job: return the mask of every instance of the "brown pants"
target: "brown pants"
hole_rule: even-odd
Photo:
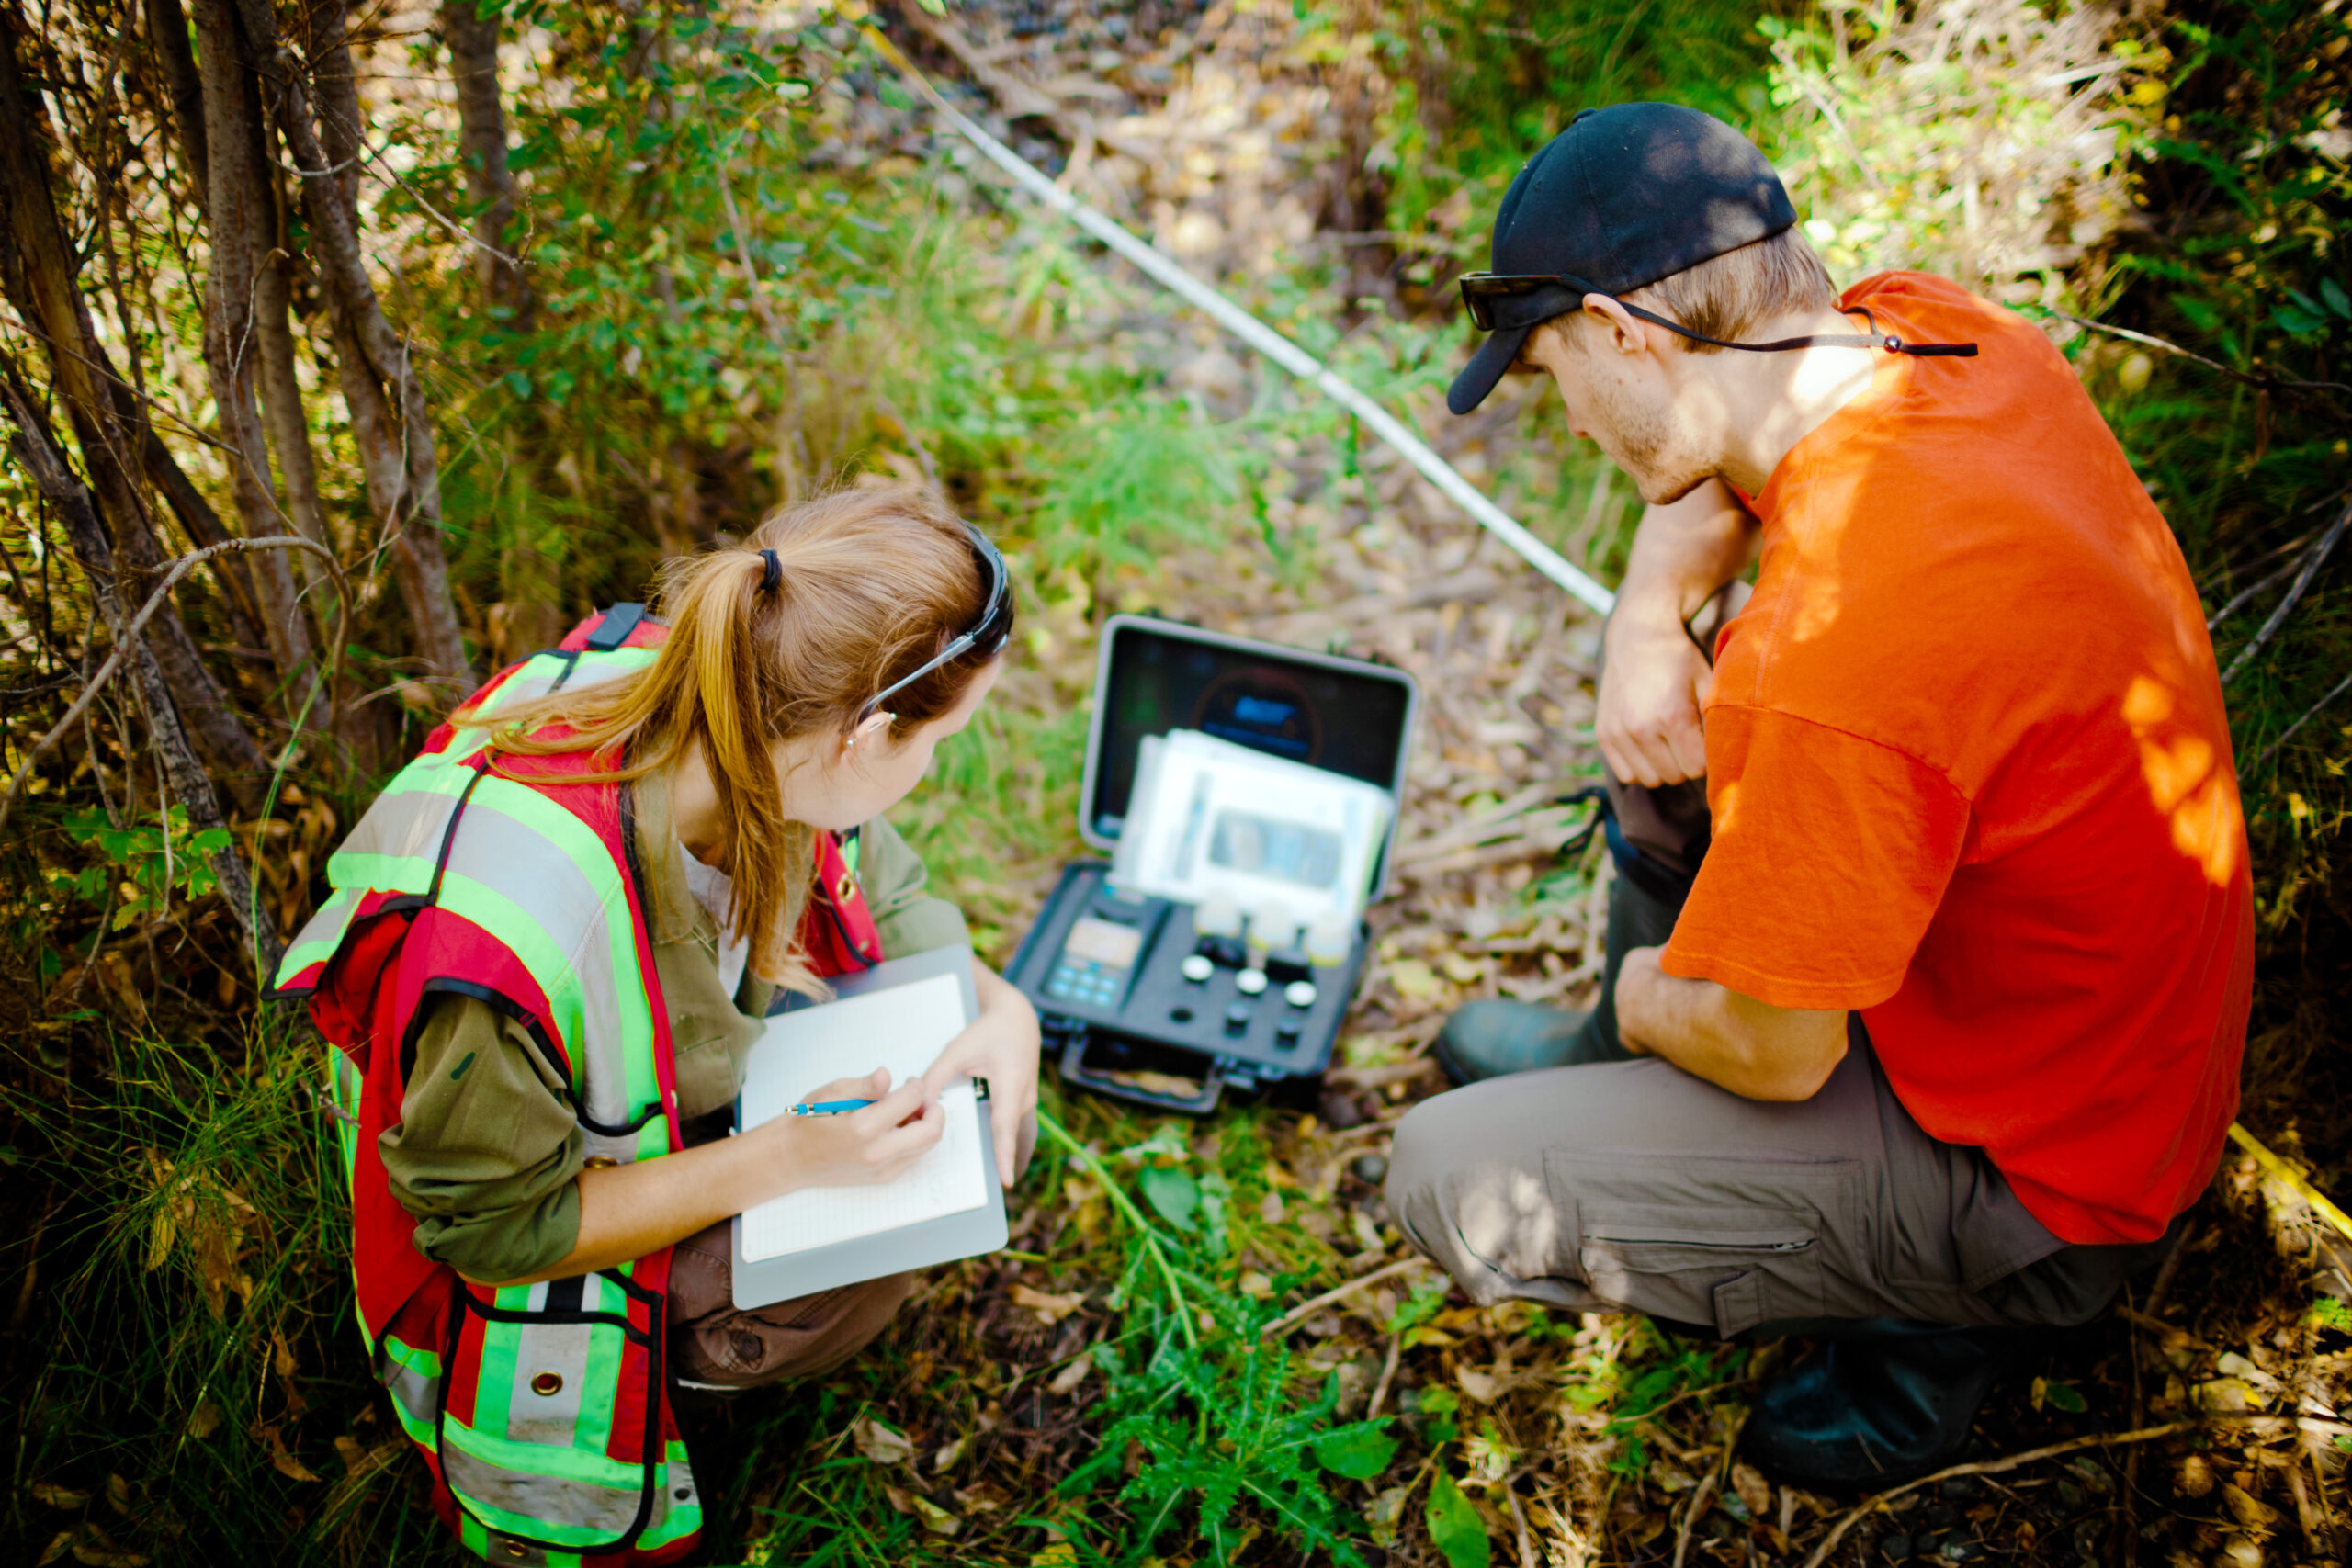
[[[731,1221],[723,1221],[677,1244],[673,1257],[669,1297],[673,1365],[678,1377],[688,1382],[732,1389],[819,1376],[834,1370],[876,1337],[915,1290],[917,1276],[905,1272],[752,1309],[735,1308],[731,1290]],[[1016,1153],[1016,1178],[1027,1168],[1037,1136],[1034,1115],[1023,1122]]]
[[[679,1243],[673,1252],[669,1295],[673,1365],[679,1377],[690,1382],[733,1388],[818,1376],[834,1370],[877,1337],[915,1289],[916,1276],[901,1273],[752,1309],[735,1309],[731,1291],[731,1222],[722,1222]]]
[[[1741,1099],[1657,1058],[1529,1072],[1476,1084],[1427,1100],[1405,1117],[1395,1138],[1386,1198],[1408,1238],[1482,1304],[1518,1297],[1572,1311],[1627,1309],[1729,1337],[1826,1330],[1831,1321],[1889,1317],[1954,1324],[2066,1325],[2096,1315],[2132,1272],[2156,1260],[2173,1237],[2140,1246],[2066,1246],[2030,1214],[1981,1150],[1938,1142],[1920,1129],[1889,1088],[1857,1018],[1847,1056],[1815,1097],[1797,1104]]]

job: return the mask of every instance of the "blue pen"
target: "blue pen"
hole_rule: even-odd
[[[848,1113],[868,1107],[876,1102],[868,1100],[842,1100],[793,1105],[786,1112],[793,1116],[823,1116]]]

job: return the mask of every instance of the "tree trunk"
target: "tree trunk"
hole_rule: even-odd
[[[258,92],[244,62],[245,51],[227,0],[196,0],[194,17],[202,48],[199,62],[209,154],[208,200],[210,260],[206,287],[204,355],[238,513],[251,538],[293,529],[272,493],[270,459],[254,385],[263,350],[257,314],[267,295],[260,272],[274,246],[277,223],[265,161]],[[253,565],[268,646],[278,671],[282,700],[291,716],[304,714],[318,671],[315,650],[289,564],[282,552],[270,551]],[[282,330],[285,301],[282,289],[276,294]]]
[[[5,402],[17,430],[10,446],[42,494],[64,519],[70,539],[99,605],[101,616],[120,646],[129,615],[118,590],[112,548],[93,505],[91,492],[74,477],[21,378],[10,363],[0,377],[0,402]],[[130,673],[172,795],[186,809],[190,828],[198,832],[227,827],[209,777],[191,750],[165,678],[143,635],[128,649]],[[283,955],[282,942],[273,920],[259,909],[247,867],[233,840],[209,859],[218,885],[244,935],[265,984]]]
[[[356,435],[359,435],[379,526],[392,541],[395,570],[416,632],[418,652],[456,697],[472,682],[442,554],[438,473],[429,402],[407,345],[387,322],[366,267],[351,203],[319,134],[302,64],[281,38],[268,0],[237,0],[241,17],[277,103],[277,121],[298,171],[316,258],[336,316],[339,355],[356,348],[360,364],[344,366],[341,375]],[[322,0],[312,16],[313,35],[341,39],[345,24],[337,0]],[[346,85],[351,82],[347,50],[338,41],[320,60],[321,75]],[[397,480],[378,457],[368,457],[365,428],[373,425],[384,448],[397,440]],[[360,130],[355,107],[337,110],[356,149]]]
[[[18,73],[20,24],[11,9],[0,9],[0,291],[42,341],[51,373],[51,392],[64,407],[89,476],[88,492],[112,536],[114,557],[122,572],[121,596],[138,596],[163,558],[161,545],[141,486],[142,441],[133,441],[116,415],[113,386],[103,378],[107,360],[77,288],[77,254],[66,236],[51,195],[50,142],[40,102]],[[176,610],[167,606],[152,621],[145,639],[198,754],[246,810],[257,807],[268,769],[262,753],[206,666]]]
[[[177,133],[187,172],[200,203],[203,199],[208,178],[208,146],[199,73],[192,51],[187,20],[179,0],[145,0],[144,13],[150,45],[160,65],[170,103],[171,119]]]
[[[459,119],[459,144],[469,196],[476,210],[470,229],[476,243],[474,267],[485,301],[511,310],[510,322],[520,331],[532,304],[521,271],[508,260],[506,231],[514,218],[515,204],[497,73],[499,37],[498,18],[482,17],[476,0],[442,0],[438,14],[440,30],[449,51]]]

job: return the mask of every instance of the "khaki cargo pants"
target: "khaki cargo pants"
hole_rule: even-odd
[[[2185,1222],[2154,1243],[2109,1247],[2065,1245],[2030,1213],[1981,1149],[1939,1143],[1922,1130],[1888,1087],[1858,1015],[1849,1015],[1849,1050],[1824,1089],[1802,1104],[1743,1100],[1656,1057],[1523,1073],[1439,1094],[1406,1115],[1395,1137],[1387,1185],[1388,1207],[1410,1241],[1482,1304],[1521,1298],[1571,1311],[1627,1309],[1724,1337],[1827,1331],[1836,1321],[1886,1317],[1963,1325],[2072,1325],[2098,1314],[2132,1274],[2160,1260]],[[1634,874],[1676,908],[1703,856],[1708,837],[1704,792],[1696,783],[1654,792],[1611,782],[1610,792]]]

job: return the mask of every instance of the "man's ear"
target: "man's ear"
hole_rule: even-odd
[[[1615,352],[1627,355],[1638,355],[1653,351],[1652,328],[1633,316],[1615,298],[1597,293],[1585,295],[1581,310],[1601,332],[1600,341]]]

